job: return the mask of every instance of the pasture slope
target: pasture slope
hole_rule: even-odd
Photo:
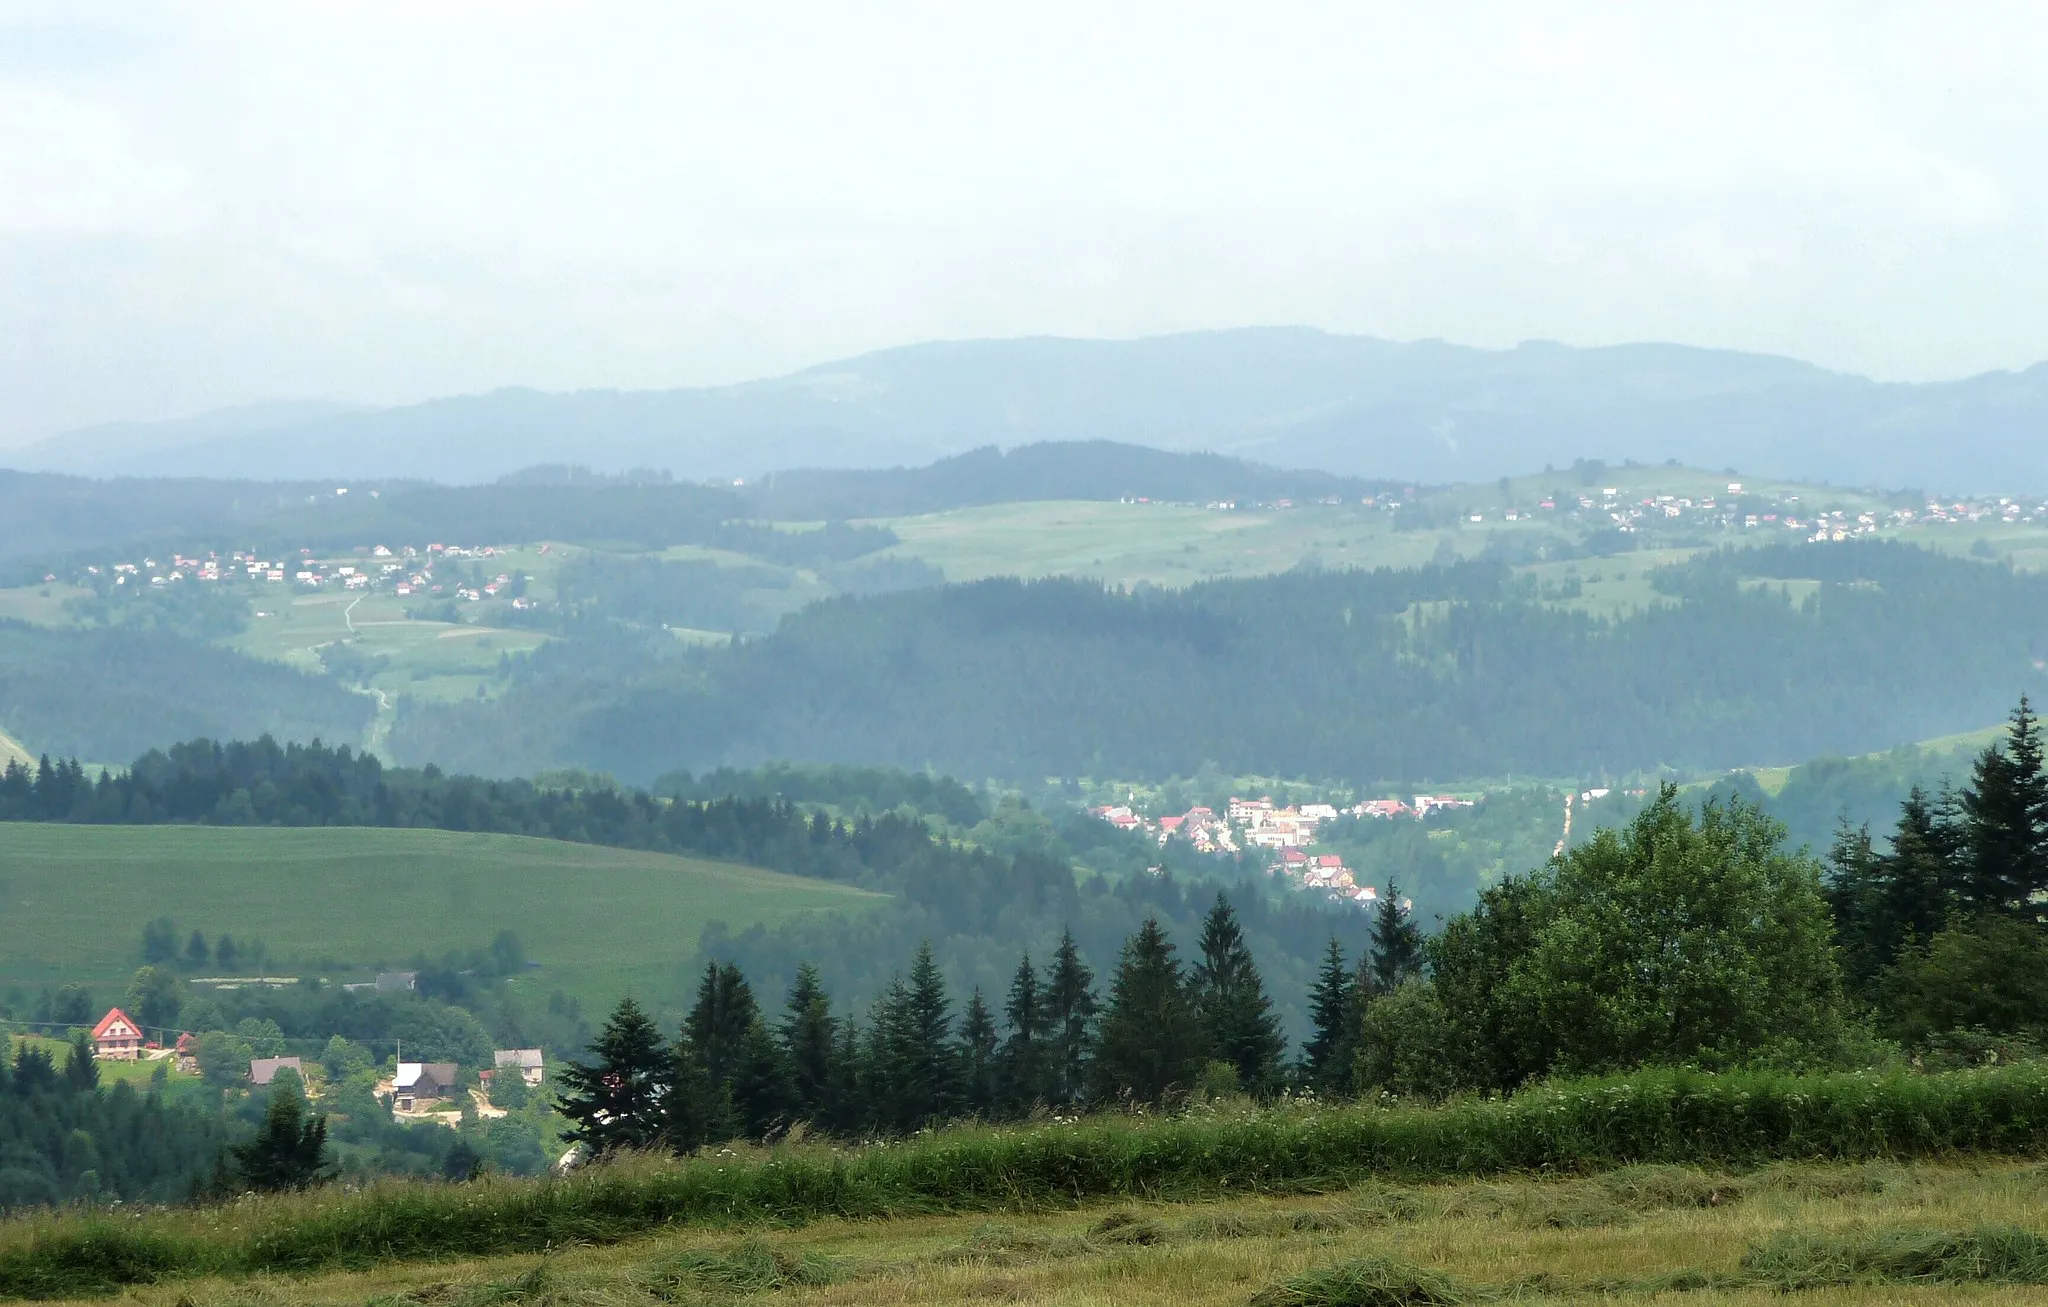
[[[159,916],[173,918],[181,939],[195,928],[212,940],[227,933],[244,947],[261,940],[273,975],[337,975],[488,946],[500,930],[514,931],[537,970],[532,983],[606,1006],[628,990],[644,995],[673,987],[705,924],[717,918],[737,928],[817,909],[861,910],[881,897],[851,887],[726,863],[517,836],[371,828],[113,827],[0,822],[0,983],[124,982],[137,965],[142,927]]]
[[[10,761],[17,761],[32,767],[37,760],[22,745],[6,732],[4,728],[0,728],[0,768],[4,768]]]

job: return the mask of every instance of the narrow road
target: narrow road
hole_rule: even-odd
[[[347,628],[351,634],[356,634],[356,629],[353,624],[351,615],[354,608],[361,603],[366,596],[360,594],[344,609],[344,617]]]
[[[1562,834],[1553,851],[1553,856],[1560,856],[1567,848],[1571,832],[1574,800],[1576,795],[1572,793],[1566,793],[1564,804],[1564,820]]]

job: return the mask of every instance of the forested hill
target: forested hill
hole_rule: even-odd
[[[374,702],[332,681],[274,662],[258,660],[164,630],[46,628],[0,619],[0,727],[34,747],[99,762],[131,757],[168,737],[273,735],[292,740],[359,738],[371,718]]]
[[[588,634],[538,651],[498,702],[403,708],[391,744],[403,759],[436,759],[491,775],[581,764],[635,777],[771,758],[884,763],[984,777],[1191,775],[1207,761],[1228,773],[1400,781],[1517,775],[1582,776],[1670,767],[1696,772],[1884,747],[1995,721],[2018,693],[2035,685],[2048,644],[2048,578],[1885,543],[1729,550],[1653,576],[1661,601],[1613,620],[1538,599],[1533,582],[1485,562],[1409,571],[1301,573],[1130,595],[1075,581],[997,581],[821,604],[792,617],[770,638],[693,652],[641,633]]]
[[[1204,503],[1222,501],[1249,503],[1292,499],[1304,502],[1333,496],[1349,501],[1389,490],[1395,483],[1276,468],[1216,454],[1170,452],[1111,441],[1043,442],[1004,450],[989,446],[918,467],[872,470],[803,469],[773,473],[740,492],[756,517],[790,522],[920,514],[973,506],[1041,500],[1111,500],[1133,498]]]

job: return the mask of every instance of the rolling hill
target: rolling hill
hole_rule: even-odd
[[[788,376],[723,387],[626,392],[506,390],[381,410],[272,409],[272,414],[70,432],[10,453],[14,467],[79,473],[292,478],[340,475],[485,482],[519,468],[572,458],[606,471],[660,467],[689,478],[753,477],[782,467],[871,468],[923,463],[993,444],[1112,440],[1176,450],[1206,450],[1339,474],[1428,481],[1485,480],[1585,458],[1737,467],[1746,475],[1960,491],[2048,491],[2048,448],[2037,437],[2048,411],[2048,365],[1940,383],[1886,384],[1779,357],[1661,344],[1579,348],[1539,341],[1499,351],[1275,326],[1116,341],[1041,338],[924,343],[823,364]]]
[[[1826,752],[1857,753],[1981,725],[2040,683],[2048,578],[1888,541],[1711,551],[1672,568],[1626,556],[1584,563],[1588,575],[1641,587],[1641,601],[1606,612],[1579,607],[1587,596],[1489,560],[1402,571],[1309,571],[1128,592],[1078,580],[998,580],[813,604],[764,638],[679,652],[665,632],[546,646],[517,665],[498,700],[402,706],[389,741],[397,760],[493,775],[580,765],[632,778],[771,758],[935,768],[965,777],[1185,777],[1212,763],[1227,775],[1344,777],[1357,782],[1445,782],[1462,777],[1690,774]]]
[[[714,918],[735,926],[771,924],[813,909],[859,910],[883,898],[851,887],[711,861],[522,837],[423,830],[340,828],[113,827],[4,823],[0,836],[0,982],[34,985],[87,979],[110,995],[135,970],[143,925],[169,915],[180,929],[265,944],[270,974],[334,976],[487,945],[500,930],[514,931],[538,968],[531,984],[608,1004],[622,992],[667,989],[694,954],[701,929]]]

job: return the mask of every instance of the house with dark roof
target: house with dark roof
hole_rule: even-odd
[[[253,1085],[260,1087],[271,1085],[280,1070],[289,1069],[299,1076],[303,1083],[304,1073],[300,1058],[296,1056],[251,1059],[249,1077]]]
[[[393,1104],[395,1112],[406,1113],[436,1110],[438,1104],[456,1095],[460,1068],[453,1062],[427,1063],[406,1063],[400,1062],[393,1083]]]

